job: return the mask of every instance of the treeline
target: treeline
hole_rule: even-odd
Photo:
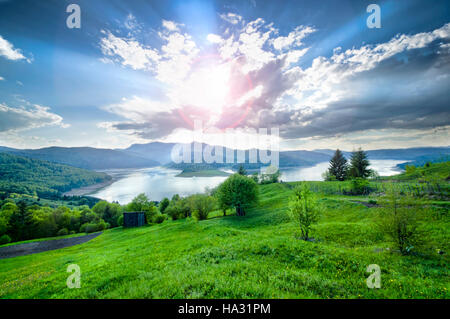
[[[377,172],[369,168],[370,164],[367,154],[360,148],[354,152],[353,150],[349,163],[341,151],[338,148],[330,161],[329,169],[323,174],[324,181],[342,181],[351,180],[351,188],[347,193],[357,195],[370,193],[368,178],[377,178],[379,177]]]
[[[8,154],[4,153],[0,153],[0,190],[4,193],[11,193],[26,194],[38,197],[49,198],[57,198],[64,192],[74,188],[82,187],[107,181],[111,179],[109,175],[102,173],[94,172],[65,165]]]

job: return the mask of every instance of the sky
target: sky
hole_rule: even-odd
[[[283,150],[336,148],[351,150],[356,148],[373,149],[449,145],[450,113],[450,6],[448,1],[363,1],[263,1],[259,0],[219,1],[180,0],[176,1],[56,0],[52,1],[0,0],[0,145],[17,148],[36,148],[52,146],[87,146],[105,148],[124,148],[134,143],[161,142],[189,142],[194,138],[204,142],[238,148],[253,147],[256,132],[280,132],[271,138]],[[72,3],[80,6],[80,28],[68,28],[66,21],[70,14],[65,10]],[[367,6],[373,3],[379,5],[381,28],[369,28]],[[193,136],[192,131],[200,122],[204,133]]]

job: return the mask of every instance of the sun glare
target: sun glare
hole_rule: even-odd
[[[229,67],[225,64],[220,65],[211,65],[198,68],[190,74],[179,93],[180,101],[183,105],[188,105],[207,110],[217,114],[220,114],[227,100],[229,91],[229,84],[230,72]]]

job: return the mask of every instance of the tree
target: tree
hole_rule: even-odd
[[[247,175],[247,173],[243,165],[242,164],[239,166],[238,173],[239,174],[245,176]]]
[[[299,225],[301,232],[301,237],[305,240],[309,240],[309,235],[313,225],[315,223],[318,221],[320,210],[315,200],[311,191],[306,183],[302,183],[302,184],[294,189],[294,195],[292,199],[289,204],[290,208],[290,212],[292,217]]]
[[[127,210],[130,211],[141,211],[145,213],[147,223],[151,222],[152,218],[157,212],[156,208],[153,202],[150,201],[146,194],[142,193],[138,195],[127,205]]]
[[[166,209],[169,205],[170,203],[169,199],[165,197],[165,198],[162,199],[159,205],[159,209],[162,214],[163,214]]]
[[[31,239],[29,232],[29,226],[31,226],[32,221],[31,217],[32,217],[31,213],[27,209],[27,204],[23,201],[17,202],[17,210],[14,210],[10,218],[9,223],[9,232],[13,240],[13,241],[17,241],[22,240]]]
[[[216,205],[216,201],[214,197],[202,194],[199,194],[191,196],[190,201],[193,217],[197,220],[203,220],[207,219],[209,213],[215,209]]]
[[[223,210],[226,207],[235,207],[237,216],[245,216],[245,210],[251,205],[257,201],[258,197],[258,190],[257,185],[254,180],[245,176],[238,174],[234,174],[229,177],[219,186],[217,194],[220,206]]]
[[[334,176],[336,180],[340,181],[344,181],[347,177],[348,169],[347,161],[343,155],[343,154],[338,148],[330,161],[330,165],[328,169],[329,174],[330,176]]]
[[[354,178],[366,178],[370,176],[371,172],[371,170],[367,168],[369,167],[370,163],[367,158],[367,154],[360,148],[358,150],[353,152],[351,158],[350,163],[349,175]]]
[[[392,185],[387,191],[380,217],[378,220],[378,224],[382,232],[386,234],[403,255],[407,255],[424,244],[425,240],[425,232],[420,229],[420,222],[422,215],[426,215],[425,208],[421,201],[410,195],[401,195],[399,189],[398,189]]]
[[[167,208],[166,207],[165,213],[170,216],[173,220],[181,219],[190,216],[191,212],[191,208],[189,203],[187,199],[185,198],[180,198],[177,200],[172,200]]]

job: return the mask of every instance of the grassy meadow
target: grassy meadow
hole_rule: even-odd
[[[82,245],[32,255],[0,260],[0,298],[450,298],[449,266],[450,220],[448,214],[448,201],[437,199],[429,200],[430,213],[423,217],[422,226],[428,235],[429,248],[426,252],[407,256],[400,255],[376,226],[378,212],[383,209],[375,192],[368,196],[348,196],[329,191],[340,182],[310,183],[323,210],[312,235],[314,241],[305,241],[297,238],[298,227],[288,215],[288,202],[297,183],[283,183],[259,185],[259,203],[244,216],[223,216],[222,212],[216,211],[210,214],[208,219],[198,222],[190,218],[173,221],[168,220],[161,224],[129,229],[117,228],[107,230],[100,236]],[[366,267],[371,264],[378,264],[381,269],[381,289],[369,289],[366,284]],[[65,282],[70,274],[66,272],[69,264],[79,264],[81,271],[81,289],[68,289]],[[438,249],[446,253],[437,254]]]

